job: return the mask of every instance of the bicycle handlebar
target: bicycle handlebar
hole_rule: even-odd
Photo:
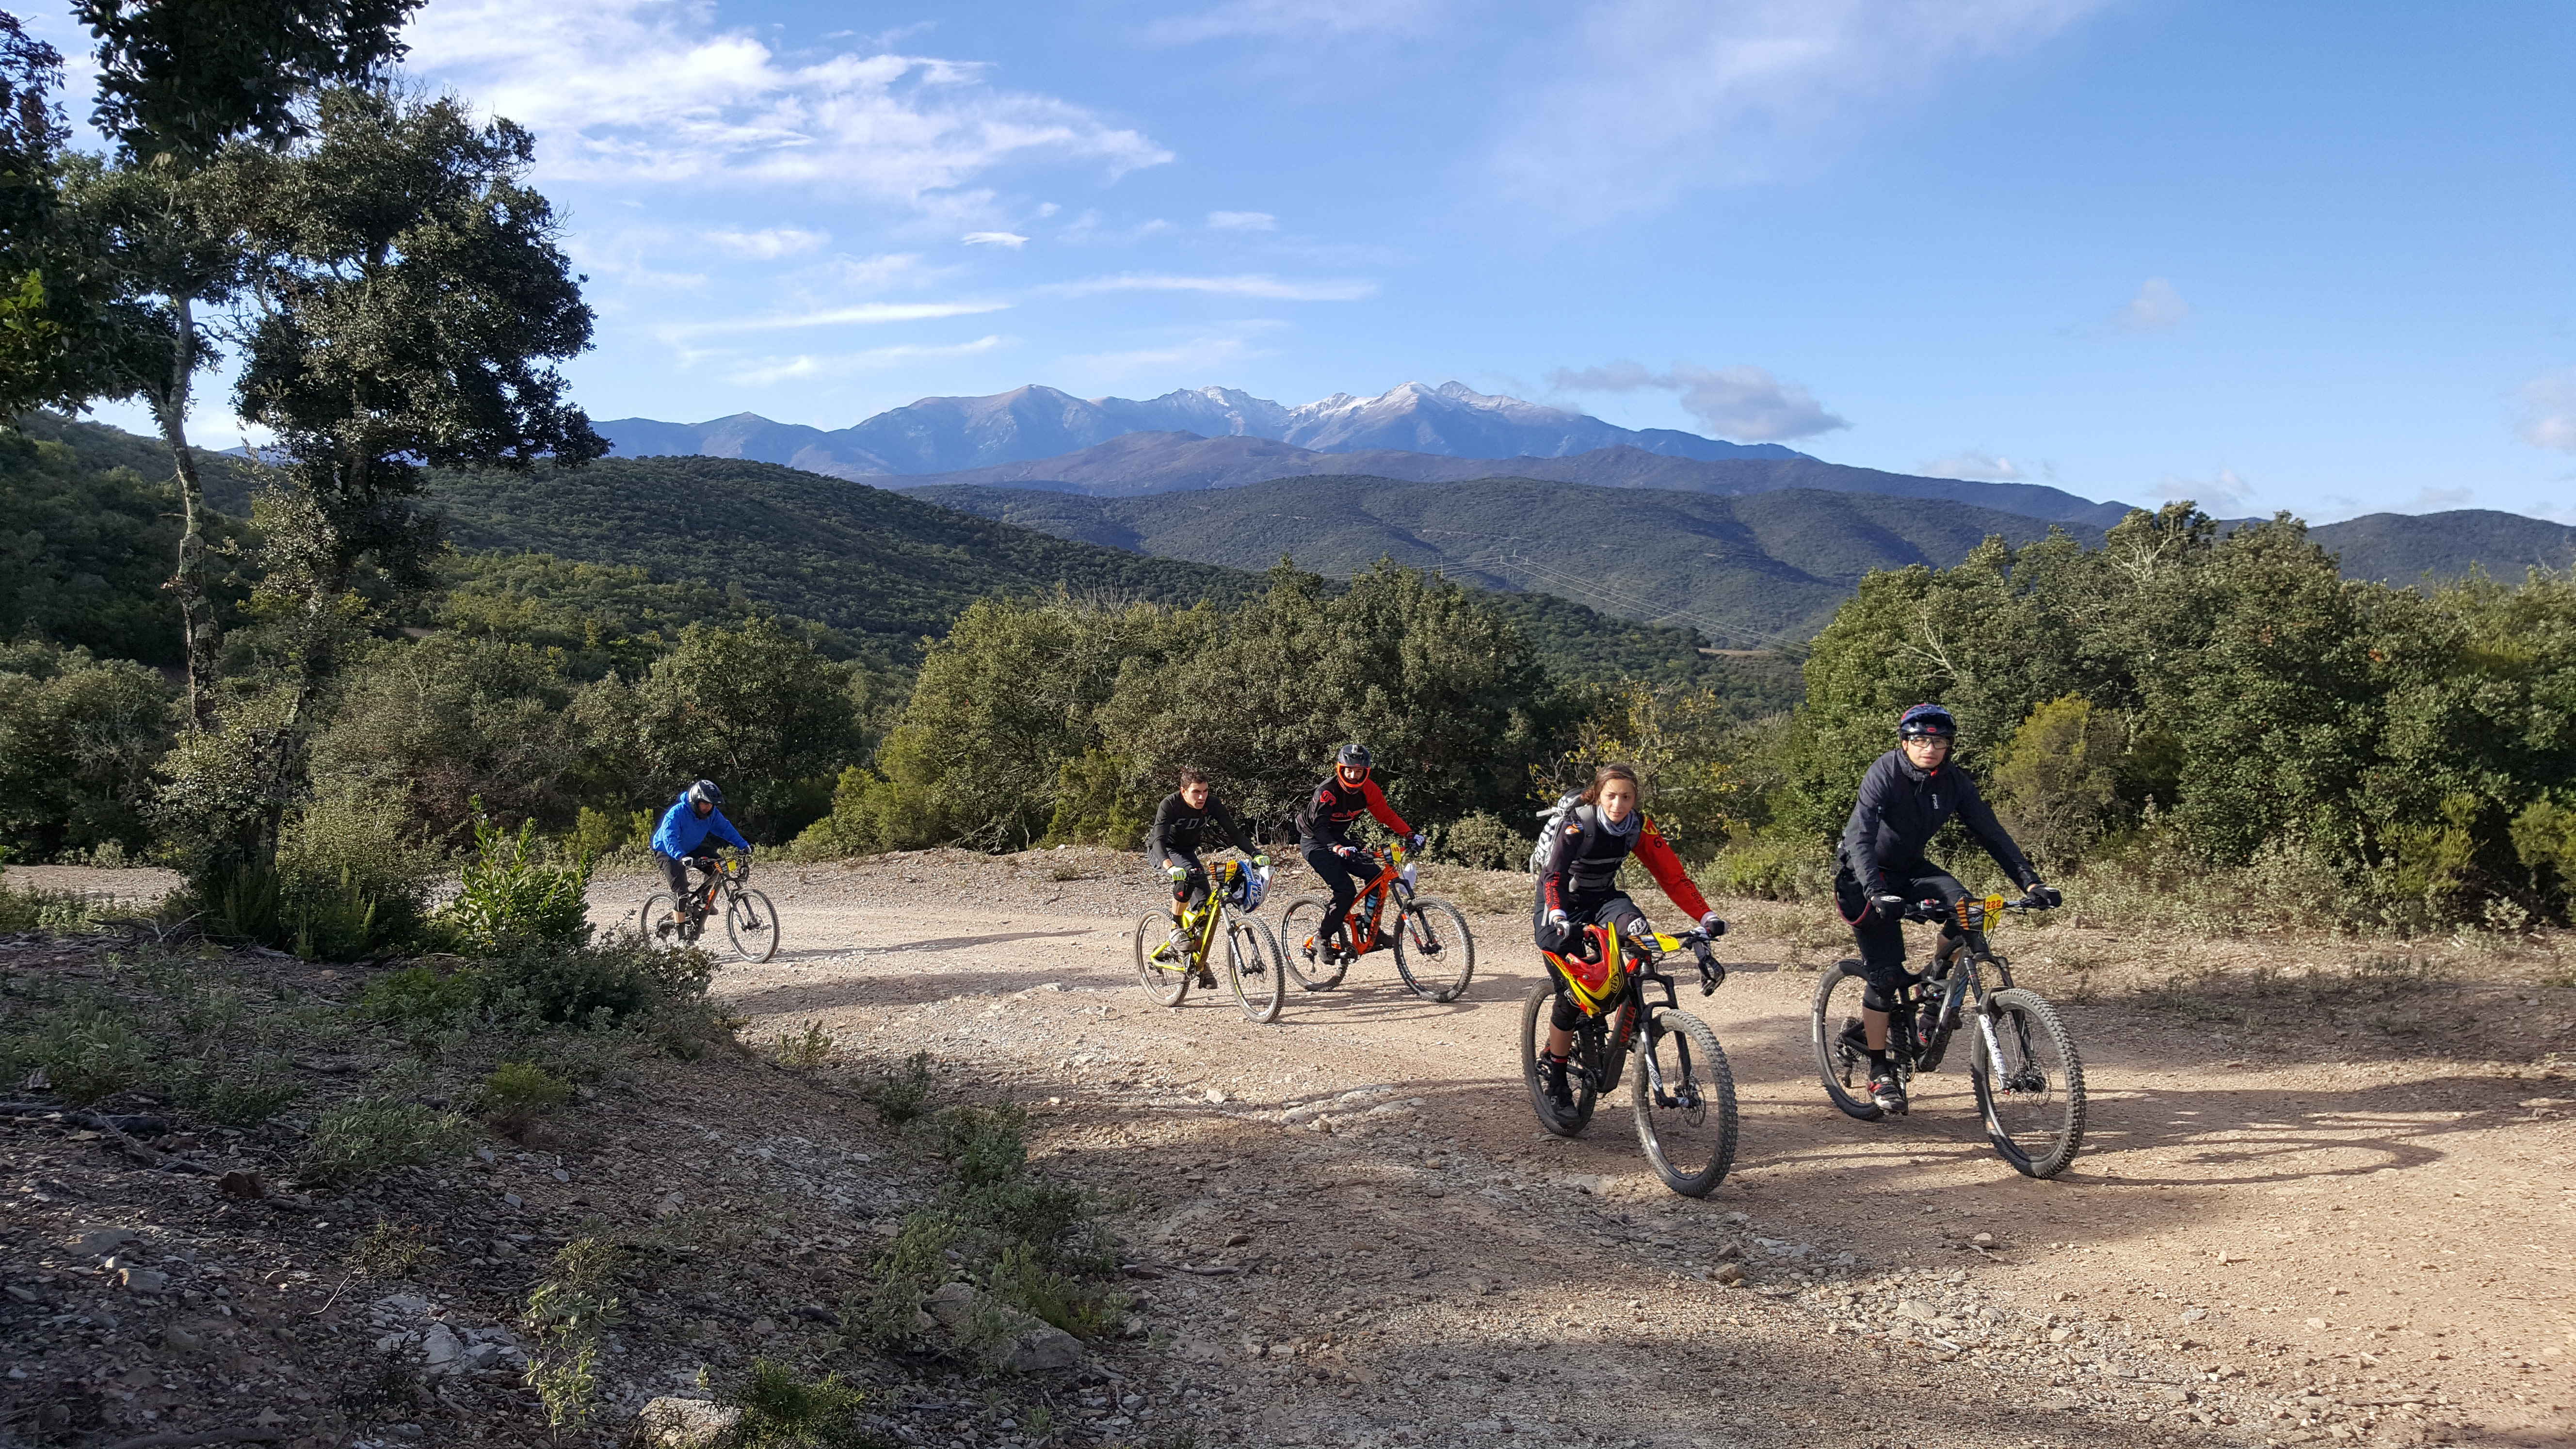
[[[1882,908],[1900,908],[1903,919],[1909,922],[1947,924],[1951,918],[1950,909],[1937,898],[1908,903],[1896,895],[1882,895],[1874,899]],[[2019,899],[2003,901],[1999,908],[2006,911],[2042,911],[2054,908],[2051,904],[2033,895],[2027,895]]]

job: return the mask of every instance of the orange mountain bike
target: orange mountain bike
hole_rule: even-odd
[[[1280,931],[1290,972],[1309,993],[1338,986],[1353,961],[1382,947],[1391,948],[1399,975],[1413,992],[1436,1003],[1456,1000],[1468,988],[1475,965],[1475,946],[1463,914],[1448,901],[1415,894],[1415,871],[1402,844],[1396,844],[1384,855],[1363,849],[1363,860],[1378,867],[1363,885],[1350,914],[1350,940],[1339,947],[1318,938],[1332,904],[1330,895],[1300,895],[1285,907]]]

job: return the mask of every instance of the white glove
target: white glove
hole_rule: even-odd
[[[1183,867],[1175,865],[1167,867],[1167,874],[1172,883],[1176,885],[1183,883],[1187,878],[1187,870]]]
[[[1426,837],[1420,832],[1415,832],[1407,837],[1406,844],[1408,849],[1417,850],[1424,845]]]
[[[1553,909],[1547,912],[1546,919],[1549,924],[1561,933],[1565,932],[1570,926],[1570,918],[1567,912],[1561,909]]]

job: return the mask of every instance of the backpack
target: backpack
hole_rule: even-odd
[[[1568,792],[1559,797],[1553,806],[1537,815],[1543,824],[1530,860],[1530,872],[1534,886],[1542,882],[1550,856],[1569,814],[1586,824],[1597,823],[1596,807],[1583,803],[1581,792]]]

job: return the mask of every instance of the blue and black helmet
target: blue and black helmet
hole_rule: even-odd
[[[1339,750],[1336,757],[1336,765],[1365,769],[1373,764],[1370,753],[1365,746],[1354,742],[1343,745]]]
[[[1949,711],[1941,705],[1926,703],[1909,707],[1900,718],[1897,731],[1901,738],[1933,737],[1954,739],[1958,732],[1956,721]]]

